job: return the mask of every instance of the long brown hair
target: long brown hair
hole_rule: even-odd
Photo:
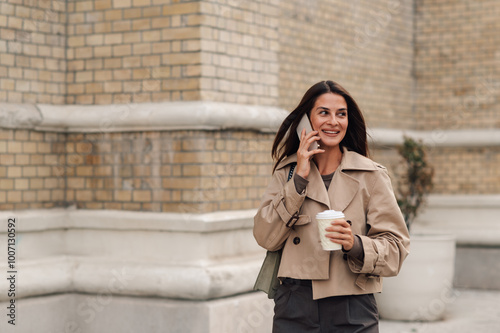
[[[297,107],[287,116],[281,125],[276,135],[272,148],[272,156],[275,161],[273,172],[277,166],[284,158],[297,152],[300,142],[298,137],[295,133],[298,125],[303,115],[308,113],[308,117],[318,97],[326,93],[333,93],[344,97],[347,105],[348,113],[348,128],[345,136],[340,143],[340,148],[346,147],[349,150],[354,151],[364,156],[369,156],[367,140],[367,135],[365,121],[360,109],[355,101],[352,97],[342,86],[335,82],[329,80],[319,82],[315,84],[307,90]]]

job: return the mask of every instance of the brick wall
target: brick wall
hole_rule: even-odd
[[[201,55],[200,50],[200,1],[181,2],[165,0],[128,0],[123,1],[97,0],[93,1],[68,1],[68,49],[67,53],[68,69],[67,80],[68,88],[66,104],[108,104],[173,100],[200,100]]]
[[[417,89],[416,108],[419,128],[432,129],[451,129],[496,128],[500,127],[500,48],[499,19],[500,7],[498,1],[493,0],[481,1],[460,1],[446,0],[437,2],[429,1],[417,1],[416,21],[416,69]]]
[[[269,148],[271,144],[271,136],[248,132],[176,131],[172,132],[117,133],[99,134],[69,134],[67,144],[67,199],[69,204],[76,204],[78,208],[95,209],[111,209],[180,212],[209,212],[223,210],[250,209],[257,206],[270,175],[270,162]]]
[[[32,103],[63,104],[66,90],[65,28],[66,18],[66,1],[14,1],[0,2],[0,101]]]
[[[338,82],[346,88],[359,103],[364,111],[369,126],[388,128],[414,128],[412,108],[413,79],[412,75],[413,55],[413,13],[412,2],[395,0],[379,1],[358,1],[354,2],[342,1],[312,0],[305,6],[302,0],[281,1],[280,32],[280,81],[279,86],[280,106],[290,110],[294,108],[308,87],[321,80],[330,79]]]
[[[66,205],[64,167],[66,163],[64,154],[65,148],[65,135],[56,133],[0,129],[0,210],[13,210],[60,207]]]
[[[202,1],[202,10],[204,17],[202,28],[202,55],[203,59],[202,76],[202,98],[208,100],[231,102],[248,104],[277,105],[278,101],[278,79],[279,65],[278,61],[279,41],[278,19],[280,14],[279,1],[275,0],[256,0],[252,1],[236,0],[222,1]]]
[[[149,0],[125,1],[100,0],[96,1],[77,1],[68,3],[68,82],[67,104],[106,104],[136,102],[194,100],[206,100],[268,105],[275,105],[277,97],[277,7],[272,0],[223,2],[217,1],[153,1]]]
[[[86,209],[110,209],[148,211],[189,212],[195,213],[225,210],[251,209],[257,206],[269,179],[271,172],[269,149],[274,135],[251,132],[231,132],[191,131],[127,133],[63,134],[22,130],[0,130],[0,209],[13,210],[60,207],[71,205]]]
[[[500,193],[500,169],[497,167],[500,162],[500,148],[496,147],[471,148],[453,147],[429,147],[427,152],[429,161],[434,168],[434,187],[431,193],[450,195],[458,194],[462,195],[469,194],[496,194]],[[373,159],[387,167],[392,180],[393,186],[397,187],[397,172],[402,172],[400,164],[401,160],[395,149],[389,147],[383,148],[378,147],[371,150]]]
[[[498,107],[499,78],[496,64],[499,58],[496,14],[500,7],[493,1],[471,2],[416,2],[416,36],[413,35],[413,8],[410,2],[392,0],[349,2],[313,0],[305,7],[301,1],[260,0],[256,1],[228,0],[181,1],[167,0],[31,1],[11,0],[0,3],[0,100],[12,103],[95,104],[189,100],[207,100],[280,106],[290,110],[295,106],[306,89],[318,80],[333,79],[345,86],[362,106],[369,127],[435,129],[496,128],[500,125]],[[68,134],[22,130],[2,129],[0,136],[0,209],[47,208],[74,204],[81,208],[159,211],[185,211],[202,212],[256,207],[271,174],[270,151],[273,135],[239,130],[217,132],[201,131],[89,134]],[[436,169],[436,194],[500,194],[500,177],[495,170],[500,154],[496,147],[472,148],[433,148],[430,158]],[[373,159],[391,168],[397,160],[394,149],[374,149]]]

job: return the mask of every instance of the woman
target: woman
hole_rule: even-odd
[[[401,213],[396,201],[386,169],[368,158],[367,135],[363,116],[355,101],[343,87],[333,81],[323,81],[314,85],[307,91],[297,107],[283,122],[274,141],[272,152],[275,162],[273,176],[254,220],[254,235],[259,245],[271,251],[283,250],[278,276],[282,283],[276,293],[273,326],[273,332],[378,332],[378,313],[373,293],[381,292],[383,276],[396,276],[409,250],[409,236]],[[331,241],[342,245],[342,251],[324,251],[320,244],[316,214],[325,210],[343,211],[347,219],[334,221],[326,230]],[[314,130],[309,133],[302,129],[300,140],[295,133],[299,122],[306,113]],[[288,173],[295,164],[294,174],[288,182]],[[320,144],[317,149],[308,149],[313,142]]]

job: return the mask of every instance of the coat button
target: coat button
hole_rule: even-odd
[[[300,238],[299,237],[295,237],[293,240],[293,242],[296,246],[297,245],[300,243]]]

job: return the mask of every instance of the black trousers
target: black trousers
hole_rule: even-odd
[[[275,303],[273,325],[273,333],[379,333],[378,326],[379,318],[376,302],[373,294],[341,296],[330,297],[317,300],[312,300],[312,289],[311,284],[302,280],[286,279],[279,288],[274,299]]]

